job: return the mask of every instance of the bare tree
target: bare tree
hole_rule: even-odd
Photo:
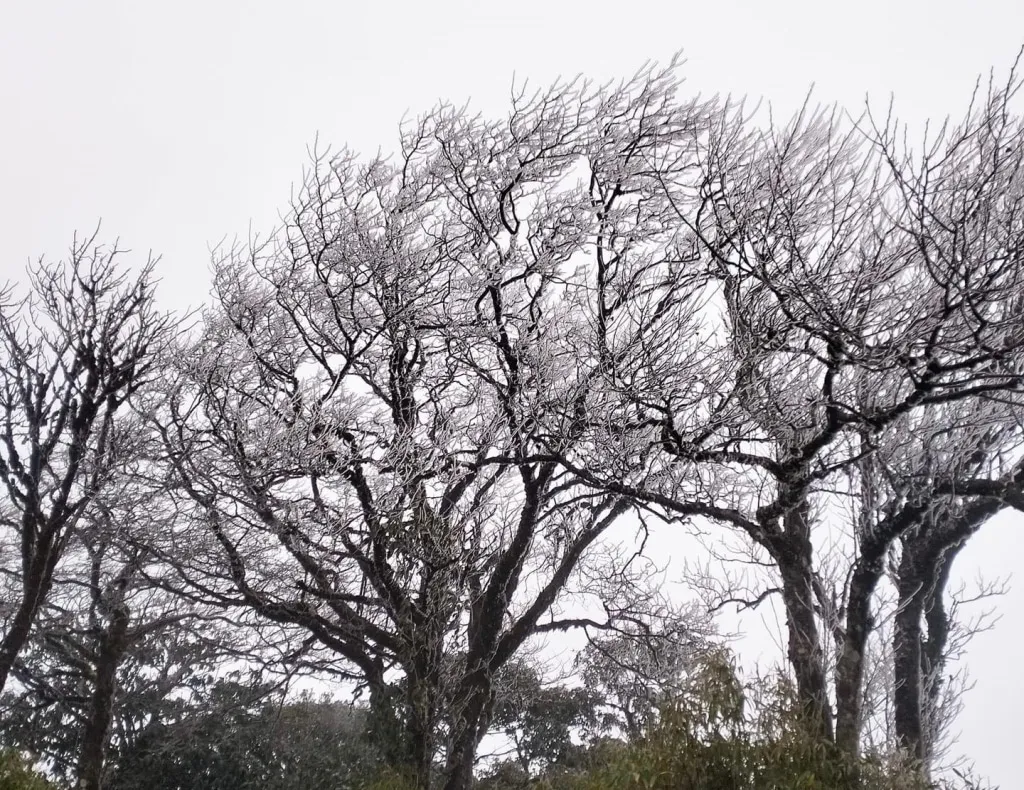
[[[942,129],[917,162],[906,152],[898,159],[894,124],[890,122],[874,136],[898,184],[901,229],[907,231],[936,288],[932,300],[953,321],[943,321],[933,329],[932,369],[940,357],[960,366],[949,382],[936,378],[939,387],[967,387],[968,399],[945,398],[954,407],[938,405],[934,394],[920,399],[924,409],[909,410],[887,428],[897,449],[899,470],[895,475],[891,458],[884,458],[886,482],[868,480],[875,507],[885,507],[888,517],[865,525],[850,594],[850,604],[867,613],[885,554],[898,538],[903,548],[897,580],[899,606],[894,631],[896,725],[898,740],[923,760],[921,682],[928,675],[929,660],[938,666],[943,648],[941,600],[953,554],[985,521],[1003,507],[1022,479],[1020,470],[1008,465],[1019,453],[1021,363],[1019,322],[1023,198],[1020,175],[1024,154],[1024,126],[1009,106],[1020,85],[1015,73],[1002,89],[992,82],[960,126]],[[848,744],[855,745],[860,718],[854,699],[864,647],[861,633],[870,627],[870,616],[860,615],[855,621],[860,633],[849,644],[839,700],[841,721],[846,698],[845,730]],[[921,656],[921,629],[925,612],[930,610],[929,632],[936,638]],[[985,375],[1001,369],[1004,381],[981,382],[965,375],[972,369]],[[895,496],[883,506],[877,499],[880,486]],[[984,483],[973,478],[979,475],[992,478]]]
[[[638,740],[656,724],[659,708],[681,693],[688,677],[715,648],[712,640],[715,633],[710,617],[692,606],[671,616],[661,617],[657,623],[629,623],[614,631],[593,636],[575,662],[586,688],[598,696],[605,715],[602,724],[604,730],[626,735],[629,740]]]
[[[983,583],[968,602],[948,587],[955,558],[986,521],[1006,505],[998,498],[980,498],[954,502],[948,512],[902,536],[900,562],[894,573],[897,596],[892,649],[894,668],[892,703],[895,740],[928,769],[934,769],[949,745],[946,740],[953,712],[959,708],[965,678],[946,673],[951,659],[960,658],[972,636],[987,627],[987,612],[971,620],[963,620],[957,615],[964,605],[997,595],[1005,588],[998,582]]]
[[[903,749],[927,773],[954,768],[963,758],[951,752],[954,720],[962,708],[962,697],[969,685],[968,666],[951,667],[961,661],[973,637],[993,624],[991,609],[977,610],[981,602],[1006,591],[1003,581],[981,581],[969,594],[964,586],[950,590],[952,562],[971,537],[1006,504],[996,498],[948,499],[936,497],[930,510],[889,549],[884,563],[885,573],[872,599],[870,625],[862,660],[860,727],[872,751]],[[842,575],[824,577],[820,588],[846,602],[833,582]],[[835,647],[842,648],[845,634],[835,618],[842,608],[828,617],[836,634]],[[847,585],[852,574],[846,571]]]
[[[125,403],[154,375],[161,345],[171,341],[172,321],[154,310],[152,260],[134,278],[119,266],[119,250],[98,245],[94,237],[74,241],[68,261],[55,264],[41,262],[30,268],[31,292],[21,299],[9,287],[0,298],[0,405],[4,411],[0,428],[0,479],[5,490],[0,515],[6,557],[17,557],[16,564],[4,566],[4,628],[0,648],[0,686],[2,690],[50,590],[54,572],[84,512],[134,454],[139,424],[126,414]]]
[[[644,347],[643,369],[655,373],[642,393],[619,389],[595,424],[612,427],[630,460],[615,468],[597,454],[566,463],[593,484],[651,503],[671,519],[702,517],[739,530],[760,547],[772,567],[786,613],[788,652],[800,698],[822,735],[855,752],[859,744],[865,647],[873,625],[872,600],[897,539],[926,522],[938,502],[964,496],[1002,501],[1015,481],[1006,477],[1005,454],[1019,439],[1014,418],[1003,413],[1001,438],[984,456],[993,476],[983,481],[958,479],[983,430],[952,432],[942,425],[943,410],[1005,400],[1017,407],[1022,380],[1024,265],[1022,246],[1024,130],[1010,106],[1020,82],[1014,73],[1005,87],[992,85],[959,127],[944,127],[918,154],[899,148],[894,125],[844,127],[839,112],[803,110],[787,127],[747,131],[741,108],[722,116],[698,162],[696,200],[676,204],[680,226],[691,233],[709,279],[701,288],[708,307],[704,326],[682,325],[661,345]],[[879,451],[923,430],[929,439],[952,433],[964,444],[927,457],[927,469],[905,467],[896,495],[868,508],[871,518],[848,529],[854,541],[849,578],[836,597],[823,588],[818,549],[830,532],[828,514],[851,492],[845,477]],[[833,715],[827,640],[837,643]],[[651,447],[661,448],[661,460],[652,462]]]
[[[895,122],[849,122],[837,111],[803,109],[787,126],[754,127],[741,104],[677,100],[673,67],[645,70],[619,85],[560,84],[531,96],[517,92],[509,116],[496,122],[444,105],[402,129],[400,152],[393,159],[317,154],[285,225],[267,239],[223,251],[215,262],[215,301],[199,337],[181,345],[172,371],[142,408],[161,441],[167,483],[181,520],[168,530],[177,592],[197,601],[247,609],[268,623],[308,633],[307,649],[327,652],[336,672],[368,688],[373,706],[387,706],[401,687],[406,763],[425,789],[439,769],[449,789],[466,787],[494,705],[494,676],[538,635],[578,627],[606,627],[635,620],[637,553],[606,552],[608,529],[631,509],[677,522],[703,520],[741,535],[767,565],[786,612],[787,652],[805,714],[821,735],[856,753],[863,725],[864,678],[878,595],[896,546],[925,565],[915,590],[941,588],[942,556],[923,547],[944,530],[941,518],[962,508],[990,512],[1016,497],[1024,326],[1024,131],[1011,106],[1019,81],[989,89],[960,125],[943,127],[919,153],[900,143]],[[835,508],[852,503],[844,565],[823,559],[822,545],[836,530]],[[601,619],[582,611],[574,584],[604,608]]]
[[[48,761],[52,770],[85,790],[99,790],[103,785],[108,751],[122,751],[172,697],[187,698],[191,685],[204,684],[203,674],[243,653],[237,632],[229,639],[216,617],[220,612],[201,609],[163,589],[160,582],[164,572],[155,550],[161,533],[172,531],[175,514],[158,490],[124,471],[91,501],[74,525],[67,548],[55,571],[48,599],[38,613],[36,627],[11,671],[12,684],[5,698],[4,737]]]
[[[393,669],[403,677],[409,765],[426,788],[435,754],[443,754],[445,787],[467,787],[478,742],[487,729],[494,675],[535,636],[597,622],[574,614],[570,582],[599,556],[601,536],[629,507],[631,498],[587,484],[557,460],[592,442],[587,411],[606,370],[658,338],[662,325],[684,321],[700,300],[675,298],[677,274],[690,249],[680,237],[666,180],[679,181],[692,164],[714,108],[701,102],[676,103],[674,75],[647,69],[622,85],[596,89],[576,81],[530,96],[515,94],[509,117],[495,123],[444,105],[404,129],[398,157],[360,162],[354,155],[317,156],[285,229],[264,243],[230,251],[216,262],[217,307],[207,315],[205,336],[181,353],[179,378],[161,396],[156,420],[183,504],[190,502],[193,546],[214,552],[188,569],[198,592],[250,608],[269,620],[304,627],[382,699]],[[617,603],[632,553],[607,563],[597,592],[611,621],[624,615]],[[440,744],[437,722],[453,722]]]

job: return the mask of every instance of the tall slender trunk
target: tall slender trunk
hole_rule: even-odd
[[[835,673],[836,701],[836,744],[847,755],[854,756],[859,753],[860,739],[863,723],[863,680],[867,643],[874,626],[871,608],[871,599],[883,572],[881,558],[862,558],[852,576],[845,623]]]
[[[785,607],[788,636],[788,658],[795,674],[798,697],[809,725],[827,740],[833,740],[833,727],[824,662],[824,655],[819,635],[813,601],[813,582],[808,565],[798,562],[791,565],[779,564],[783,582],[782,595]]]
[[[783,516],[783,532],[775,538],[769,548],[780,572],[788,635],[788,658],[795,675],[798,697],[809,725],[825,739],[831,741],[834,736],[824,657],[815,608],[813,560],[813,547],[810,537],[810,506],[803,492],[780,485],[780,501],[791,500]]]
[[[940,552],[928,545],[927,540],[920,539],[905,542],[898,572],[897,587],[899,608],[895,620],[893,643],[895,680],[894,699],[894,725],[898,743],[923,764],[926,756],[923,696],[922,647],[925,603],[935,583]]]
[[[921,643],[924,597],[921,593],[923,585],[928,582],[924,574],[907,572],[901,567],[898,589],[900,608],[895,618],[894,637],[894,666],[895,678],[894,701],[894,726],[899,744],[918,760],[925,760],[922,695]]]
[[[924,602],[924,616],[928,634],[922,645],[922,674],[924,681],[922,704],[924,709],[925,753],[927,760],[933,756],[940,723],[938,705],[942,690],[942,677],[946,661],[950,627],[949,616],[943,600],[948,583],[954,558],[965,544],[961,542],[947,550],[941,558],[935,581],[927,591]]]
[[[900,611],[897,617],[894,643],[896,687],[894,697],[896,735],[899,743],[924,764],[931,758],[935,730],[934,711],[941,689],[940,675],[944,664],[949,632],[948,617],[942,600],[949,577],[953,558],[963,544],[936,540],[930,545],[906,545],[900,565],[898,587]],[[923,634],[927,623],[927,639]]]
[[[120,605],[112,614],[110,623],[101,636],[95,667],[96,672],[89,713],[83,734],[78,764],[78,790],[101,790],[102,786],[104,762],[108,743],[110,726],[112,722],[117,685],[117,672],[125,653],[129,620],[128,608]]]

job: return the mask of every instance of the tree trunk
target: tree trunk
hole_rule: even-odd
[[[854,756],[858,754],[863,721],[863,676],[867,643],[874,626],[871,608],[871,599],[882,574],[881,560],[872,558],[857,565],[851,581],[845,626],[835,673],[836,699],[836,744],[847,755]]]
[[[40,603],[46,596],[50,582],[46,572],[45,554],[42,558],[37,556],[27,569],[24,579],[21,600],[17,611],[9,629],[0,643],[0,693],[4,690],[7,681],[17,659],[29,637],[40,607]]]
[[[832,715],[829,702],[823,650],[821,644],[813,601],[813,579],[809,557],[800,552],[787,561],[779,563],[783,586],[782,594],[786,612],[788,639],[788,657],[796,678],[797,694],[810,726],[824,738],[831,741],[833,737]]]
[[[129,613],[126,607],[120,605],[112,614],[110,624],[102,635],[96,662],[96,673],[89,714],[84,729],[78,765],[78,790],[102,790],[104,762],[113,713],[117,684],[117,672],[124,655],[127,642],[127,630],[129,622]]]
[[[819,632],[814,602],[813,546],[810,537],[811,524],[809,504],[803,492],[780,483],[779,502],[789,502],[782,517],[784,531],[773,539],[768,547],[780,572],[788,635],[788,658],[795,675],[798,697],[809,726],[827,741],[833,741],[833,723],[829,700],[823,650]]]
[[[446,763],[446,778],[444,790],[467,790],[472,784],[474,763],[477,748],[486,728],[491,698],[490,682],[486,673],[481,673],[481,677],[474,682],[467,680],[467,689],[459,708],[459,719],[458,726],[453,736]]]
[[[932,759],[939,729],[938,706],[942,688],[942,675],[945,667],[950,625],[943,599],[951,571],[953,559],[966,543],[959,543],[948,549],[941,558],[935,580],[926,594],[923,606],[928,635],[922,644],[922,674],[924,685],[922,700],[923,714],[924,750],[927,759]]]
[[[894,664],[895,678],[894,701],[894,724],[898,743],[915,758],[923,762],[925,758],[922,694],[922,619],[928,590],[934,583],[934,566],[911,545],[907,544],[901,559],[897,584],[899,607],[895,620],[894,637]]]
[[[932,756],[935,727],[934,712],[941,688],[940,676],[944,665],[949,631],[948,617],[942,600],[949,577],[953,558],[963,544],[935,540],[932,545],[917,546],[905,544],[898,587],[901,611],[897,617],[894,649],[895,655],[895,727],[899,743],[924,764]],[[927,639],[923,634],[925,622],[927,626]]]
[[[417,673],[412,673],[408,676],[407,713],[407,765],[415,780],[417,790],[430,790],[433,770],[433,759],[436,748],[435,728],[437,724],[436,697],[436,687],[429,678],[420,677]]]
[[[16,660],[29,636],[35,615],[34,609],[28,600],[23,599],[13,620],[10,628],[0,643],[0,692],[4,687]]]
[[[379,753],[386,764],[397,765],[405,761],[409,752],[407,741],[408,733],[401,717],[405,702],[397,686],[387,684],[380,680],[369,683],[369,714],[365,736]]]

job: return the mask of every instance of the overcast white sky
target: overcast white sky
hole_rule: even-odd
[[[132,2],[0,0],[0,280],[20,277],[28,257],[63,254],[75,230],[91,230],[102,217],[104,238],[118,237],[142,256],[150,249],[163,256],[164,297],[169,306],[197,305],[207,297],[209,245],[273,225],[301,174],[306,148],[318,133],[321,141],[370,153],[393,148],[400,117],[427,109],[438,99],[471,100],[478,111],[503,111],[513,76],[539,84],[581,72],[599,80],[624,76],[649,59],[667,61],[676,50],[684,51],[689,90],[762,96],[786,114],[797,106],[813,81],[817,99],[859,108],[868,92],[879,106],[894,93],[898,112],[911,123],[963,112],[976,77],[994,67],[1003,75],[1024,42],[1024,4],[1017,0],[905,0],[845,2],[781,0],[563,2],[552,0],[493,3],[452,0],[352,3],[341,0]],[[969,660],[976,683],[960,721],[963,751],[1006,790],[1022,788],[1019,713],[1024,705],[1024,579],[998,604],[1004,616],[994,631],[976,639]],[[1024,518],[1003,516],[987,527],[958,562],[962,575],[1000,576],[1024,566]]]

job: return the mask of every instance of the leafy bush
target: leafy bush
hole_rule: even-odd
[[[199,712],[169,726],[157,723],[140,737],[133,750],[120,756],[106,786],[113,790],[320,790],[354,790],[378,771],[379,758],[364,737],[366,710],[306,695],[289,701],[263,696],[246,686],[224,682],[215,689],[209,712]]]
[[[643,737],[631,743],[606,744],[594,755],[589,768],[577,773],[548,776],[533,786],[550,790],[924,790],[930,785],[908,764],[897,757],[867,756],[854,760],[844,755],[832,744],[821,740],[804,724],[789,684],[782,680],[742,685],[729,661],[719,657],[708,661],[693,674],[684,693],[662,708],[658,721]]]
[[[55,786],[50,783],[45,777],[35,771],[27,761],[18,751],[11,749],[0,750],[0,790],[55,790]]]

